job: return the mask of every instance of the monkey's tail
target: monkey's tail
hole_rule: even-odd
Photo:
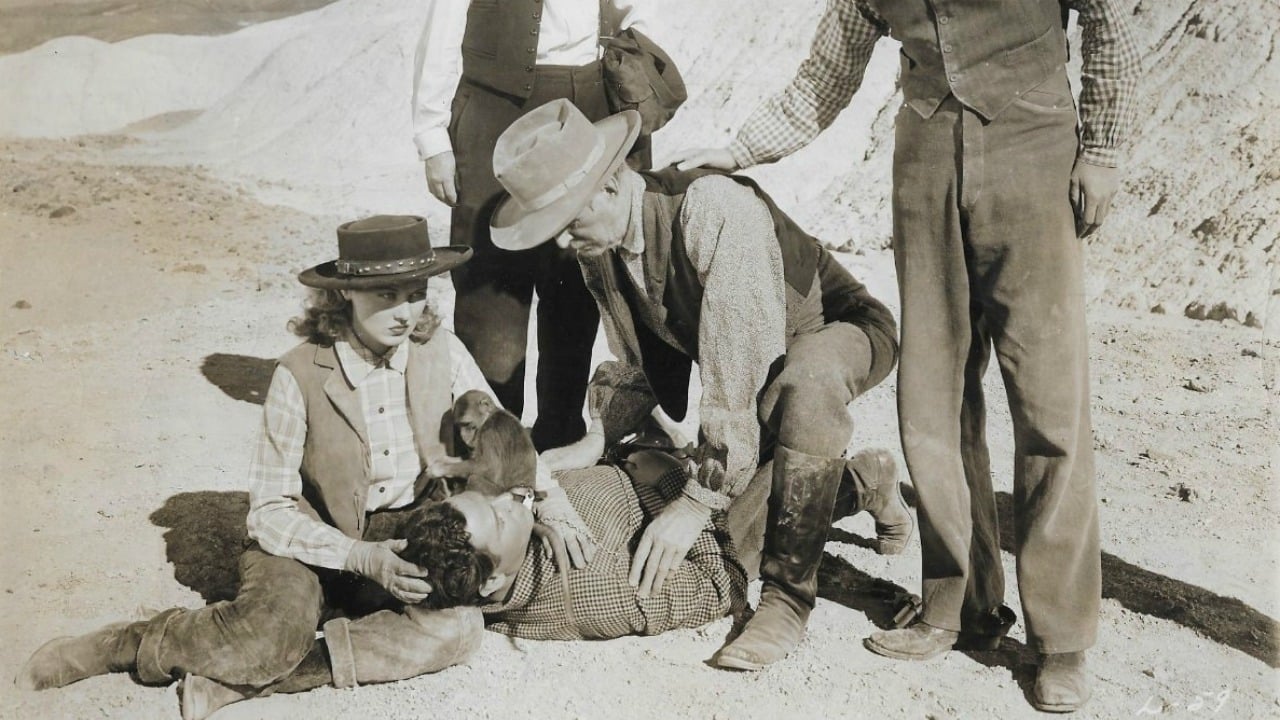
[[[578,625],[568,577],[570,562],[564,541],[556,529],[548,525],[536,523],[532,532],[551,547],[554,561],[560,575],[564,609],[568,626],[576,629]]]

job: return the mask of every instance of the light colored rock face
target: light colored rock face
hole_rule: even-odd
[[[258,182],[261,196],[318,212],[414,211],[427,214],[441,233],[448,220],[444,208],[428,199],[412,144],[409,101],[421,6],[391,0],[345,0],[319,10],[215,38],[151,36],[109,45],[83,39],[60,39],[22,54],[0,57],[0,82],[18,101],[0,107],[0,135],[51,136],[114,131],[162,113],[205,111],[180,127],[150,136],[146,149],[127,151],[130,161],[204,164],[225,176]],[[1104,231],[1089,240],[1089,296],[1102,302],[1145,310],[1160,305],[1175,315],[1194,302],[1261,325],[1275,287],[1280,130],[1280,71],[1274,55],[1280,5],[1239,0],[1121,0],[1144,55],[1137,130],[1123,188]],[[759,102],[783,86],[803,58],[825,2],[789,2],[785,12],[766,0],[709,1],[653,0],[653,31],[682,66],[692,98],[654,143],[659,163],[681,148],[725,142]],[[896,47],[888,40],[878,49],[853,105],[813,145],[774,165],[751,171],[798,220],[835,247],[887,247],[891,223],[888,202],[893,118],[898,105]]]

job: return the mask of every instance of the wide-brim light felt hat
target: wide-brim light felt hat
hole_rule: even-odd
[[[345,223],[337,228],[339,258],[310,268],[300,273],[298,279],[305,286],[330,289],[363,289],[425,285],[428,278],[449,271],[471,258],[471,249],[462,245],[432,248],[425,219],[419,216],[379,215]]]
[[[495,246],[507,250],[522,250],[537,246],[556,237],[570,224],[604,182],[626,158],[640,132],[641,116],[633,110],[627,110],[592,123],[569,100],[560,99],[544,104],[518,119],[502,133],[495,145],[493,164],[495,176],[506,191],[496,207],[490,222],[491,237]]]

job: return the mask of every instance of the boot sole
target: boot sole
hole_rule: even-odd
[[[878,644],[871,638],[865,638],[863,644],[867,649],[876,654],[894,659],[918,661],[926,661],[937,657],[950,650],[954,649],[955,645],[943,646],[929,653],[909,653],[900,651]]]
[[[1076,712],[1084,706],[1085,702],[1073,704],[1046,704],[1033,701],[1031,704],[1033,708],[1039,711],[1049,713],[1063,714]]]
[[[864,646],[874,653],[887,657],[904,660],[926,661],[939,656],[951,650],[966,651],[993,651],[999,649],[1003,636],[974,636],[962,634],[953,645],[942,647],[930,653],[919,654],[915,653],[908,653],[892,649],[879,644],[870,638],[864,639]]]

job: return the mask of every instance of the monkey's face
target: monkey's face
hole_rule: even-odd
[[[495,411],[496,405],[492,398],[486,393],[476,390],[471,390],[461,395],[454,404],[454,422],[462,442],[469,449],[473,449],[477,446],[476,439],[480,428]]]
[[[467,448],[472,449],[476,447],[476,438],[479,428],[480,423],[472,422],[458,422],[457,426],[461,440]]]

